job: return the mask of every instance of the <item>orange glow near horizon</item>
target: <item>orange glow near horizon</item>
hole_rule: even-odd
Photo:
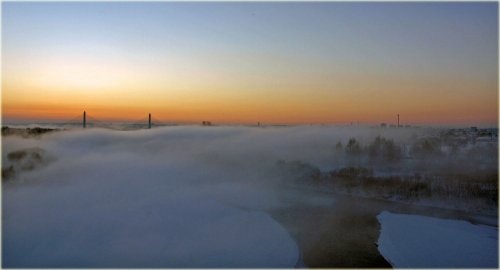
[[[213,80],[225,74],[200,75],[197,80],[179,72],[171,78],[163,78],[151,70],[123,65],[105,67],[101,60],[94,60],[102,65],[96,68],[88,62],[74,62],[69,69],[67,65],[48,63],[44,66],[25,75],[4,72],[2,111],[3,120],[15,119],[66,120],[81,114],[83,110],[100,119],[113,120],[142,119],[150,112],[163,121],[196,122],[207,120],[217,123],[257,123],[322,124],[363,123],[367,124],[394,123],[397,112],[402,116],[402,124],[476,124],[493,125],[498,122],[498,105],[490,97],[497,97],[495,82],[486,83],[465,78],[453,81],[425,80],[416,76],[391,76],[383,74],[362,75],[352,74],[341,74],[328,78],[309,76],[293,77],[287,80],[268,78],[251,79],[243,77],[240,81]],[[472,87],[480,87],[490,95],[479,95],[467,89]],[[112,71],[113,76],[107,76]]]
[[[395,123],[397,113],[401,114],[402,124],[475,124],[493,125],[498,122],[497,111],[498,107],[489,100],[479,100],[477,106],[468,99],[455,101],[454,105],[440,104],[439,100],[422,104],[415,101],[418,97],[409,97],[401,100],[399,104],[390,103],[382,104],[355,97],[332,98],[332,102],[315,98],[276,96],[271,95],[261,97],[261,102],[255,97],[228,97],[210,98],[188,97],[173,99],[158,97],[157,101],[148,97],[140,98],[140,90],[128,96],[118,96],[110,102],[106,100],[107,96],[94,99],[88,97],[80,96],[73,92],[58,99],[48,95],[39,97],[34,100],[28,99],[22,102],[9,101],[8,88],[4,88],[4,98],[2,111],[3,119],[66,120],[81,114],[84,109],[95,118],[110,120],[131,120],[145,118],[150,111],[155,118],[163,121],[184,122],[200,122],[204,120],[209,120],[215,123],[257,123],[316,124],[340,124],[351,123],[378,124],[382,122]],[[465,114],[463,108],[467,109]]]

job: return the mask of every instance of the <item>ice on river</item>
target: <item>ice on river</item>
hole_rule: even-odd
[[[378,250],[395,268],[494,268],[498,267],[498,228],[484,225],[475,225],[465,221],[443,219],[414,215],[396,214],[385,211],[377,216],[381,226],[381,232],[378,242]]]

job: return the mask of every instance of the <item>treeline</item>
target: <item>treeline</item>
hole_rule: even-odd
[[[389,139],[378,136],[368,143],[363,146],[356,138],[350,138],[346,143],[338,142],[332,152],[334,157],[335,167],[373,167],[383,170],[408,171],[443,170],[441,169],[454,170],[460,172],[470,172],[474,170],[495,169],[498,167],[498,151],[496,142],[489,143],[473,143],[442,134],[434,137],[415,138],[413,141],[404,144],[402,143],[396,144],[393,139]]]
[[[475,212],[490,213],[496,213],[498,208],[498,173],[470,174],[451,173],[445,174],[419,174],[399,176],[395,175],[389,176],[374,176],[371,170],[364,168],[355,168],[352,167],[328,172],[321,180],[328,185],[336,192],[373,198],[407,202],[428,203],[451,208]]]
[[[442,207],[478,213],[495,214],[498,210],[498,172],[468,174],[449,172],[445,172],[438,174],[421,174],[417,173],[404,175],[376,176],[372,169],[361,167],[349,167],[323,172],[311,165],[303,162],[297,161],[288,162],[280,161],[277,165],[281,172],[281,176],[285,177],[287,181],[302,185],[315,186],[320,189],[328,189],[335,193],[344,194],[409,203],[429,204]]]
[[[58,129],[46,128],[37,127],[31,128],[13,128],[5,126],[3,126],[1,132],[2,130],[2,136],[7,136],[16,135],[24,137],[28,137],[39,136],[43,134],[55,131],[59,130]]]

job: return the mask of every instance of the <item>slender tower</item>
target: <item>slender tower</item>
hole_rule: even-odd
[[[398,113],[397,118],[398,116],[398,122],[397,126],[399,129],[400,125],[400,117]]]
[[[83,114],[83,128],[86,128],[86,111],[84,111]]]
[[[148,125],[148,129],[151,129],[151,113],[149,113]]]

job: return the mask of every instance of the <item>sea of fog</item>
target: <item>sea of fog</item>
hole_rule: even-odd
[[[14,181],[3,182],[2,255],[3,267],[266,267],[293,267],[300,264],[300,250],[288,231],[267,213],[271,210],[289,207],[295,200],[323,204],[333,204],[334,200],[307,200],[293,192],[283,197],[282,180],[274,171],[278,160],[290,161],[299,160],[326,170],[342,166],[332,152],[338,142],[346,143],[352,136],[365,143],[380,135],[402,144],[427,131],[423,129],[386,129],[363,127],[221,127],[173,126],[146,130],[124,131],[100,129],[76,129],[50,133],[37,138],[24,138],[17,136],[2,137],[2,164],[6,164],[7,154],[17,150],[33,148],[43,149],[44,166],[20,172]]]

